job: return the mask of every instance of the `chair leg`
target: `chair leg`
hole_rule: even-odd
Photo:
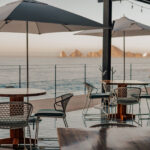
[[[134,119],[133,116],[133,108],[134,108],[132,104],[132,126],[133,124]]]
[[[87,127],[86,122],[86,120],[84,116],[82,116],[82,119],[85,127]]]
[[[109,120],[110,108],[110,99],[108,99],[108,103],[107,110],[107,118],[106,119],[108,123]]]
[[[86,101],[82,111],[82,115],[86,114],[85,113],[85,111],[88,101],[88,97],[86,97]]]
[[[86,109],[84,114],[82,115],[86,115],[88,113],[88,109],[89,109],[91,103],[91,99],[90,98],[89,103],[87,101],[86,105],[87,103],[87,109],[85,105],[84,109]]]
[[[28,127],[29,132],[30,144],[30,150],[32,150],[32,146],[31,139],[31,132],[29,124]]]
[[[138,120],[138,124],[140,125],[141,113],[140,108],[140,104],[139,102],[139,107]],[[141,124],[141,126],[142,126],[142,125]]]
[[[38,138],[39,126],[39,119],[41,118],[37,117],[36,123],[36,127],[35,138],[35,146],[37,144],[38,146]],[[37,142],[37,143],[36,144],[36,142]]]
[[[67,126],[68,128],[68,124],[66,120],[66,117],[63,118],[63,120],[66,128]]]
[[[139,110],[141,123],[141,127],[143,124],[143,122],[141,116],[141,103],[139,101]]]
[[[27,150],[26,146],[25,137],[25,126],[23,129],[24,136],[23,134],[24,142],[24,150]]]
[[[148,111],[149,115],[148,115],[150,119],[150,109],[147,97],[146,100]],[[148,118],[147,125],[148,125],[149,120]]]
[[[115,120],[117,120],[117,106],[115,106]]]

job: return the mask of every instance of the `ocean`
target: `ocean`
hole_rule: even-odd
[[[101,87],[100,80],[102,79],[101,72],[102,58],[65,58],[43,57],[30,57],[29,61],[30,67],[29,79],[30,83],[29,84],[31,88],[45,89],[48,93],[44,96],[30,98],[33,99],[37,99],[53,97],[66,93],[71,92],[77,95],[85,93],[85,88],[83,84],[85,81],[89,82],[97,87]],[[0,57],[0,88],[3,88],[7,86],[22,87],[26,87],[26,57]],[[145,59],[141,58],[126,58],[126,79],[130,80],[130,79],[143,81],[150,82],[150,59],[146,58]],[[112,58],[113,79],[123,79],[123,58]]]

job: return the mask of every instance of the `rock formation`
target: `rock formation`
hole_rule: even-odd
[[[121,57],[123,57],[123,51],[115,46],[112,46],[111,49],[112,49],[111,54],[111,56],[116,58]]]
[[[87,53],[87,57],[101,57],[102,55],[102,51],[100,49],[99,51],[93,52],[89,52]]]
[[[69,55],[71,57],[83,57],[83,55],[80,51],[76,49],[76,50]]]
[[[110,47],[112,48],[112,52],[111,55],[112,57],[117,58],[123,57],[123,51],[117,47],[115,46]],[[145,57],[150,57],[150,53],[146,53],[148,54],[145,56],[144,57],[142,53],[135,53],[127,51],[126,51],[125,55],[126,57],[141,58]],[[96,51],[94,52],[92,51],[87,53],[87,55],[85,57],[91,57],[93,58],[102,57],[102,50],[98,50],[100,51]],[[84,55],[80,51],[76,49],[75,51],[71,53],[68,57],[74,57],[72,58],[80,57],[84,57]],[[60,54],[60,57],[67,57],[67,55],[63,50]]]
[[[122,57],[123,56],[123,52],[118,48],[115,46],[110,47],[112,48],[112,57]],[[88,52],[87,57],[102,57],[102,50],[98,50],[100,51],[92,52]]]
[[[125,56],[128,57],[141,58],[144,56],[140,53],[138,53],[126,52]]]
[[[66,57],[67,57],[67,54],[63,51],[61,51],[59,57],[63,57],[61,58]]]

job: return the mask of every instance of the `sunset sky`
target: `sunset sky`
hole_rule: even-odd
[[[43,56],[47,55],[52,56],[57,56],[60,51],[64,50],[69,53],[75,49],[79,49],[81,51],[86,53],[88,51],[94,51],[102,48],[102,38],[99,37],[85,36],[72,35],[74,34],[69,32],[70,33],[54,33],[39,35],[29,35],[29,44],[30,54],[36,56],[40,55]],[[103,3],[97,3],[97,0],[39,0],[50,4],[77,14],[84,16],[102,23],[103,17]],[[125,16],[129,18],[147,25],[150,25],[150,6],[145,4],[130,0],[126,0],[121,2],[113,2],[113,20],[117,19],[123,16]],[[7,33],[0,33],[0,55],[25,55],[25,45],[26,43],[25,38],[26,38],[25,34]],[[149,42],[150,40],[150,36],[143,36],[139,37],[134,37],[126,38],[126,50],[136,52],[150,52],[150,46]],[[115,38],[112,40],[112,44],[122,49],[122,38]],[[0,6],[6,4],[15,0],[0,0]],[[141,13],[141,6],[149,8],[147,9],[143,8]],[[132,4],[131,2],[135,3],[132,9]]]

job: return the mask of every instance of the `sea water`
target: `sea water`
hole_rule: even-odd
[[[30,67],[29,72],[29,84],[31,88],[45,89],[48,93],[44,96],[33,98],[31,99],[37,99],[53,97],[66,93],[70,92],[76,95],[83,94],[85,93],[84,81],[89,82],[97,87],[101,87],[100,82],[102,78],[101,68],[102,64],[102,58],[65,58],[43,57],[30,57],[29,60]],[[22,87],[26,87],[26,57],[0,57],[0,88],[3,88],[7,86]],[[133,58],[126,58],[126,79],[130,80],[130,79],[143,81],[150,82],[150,59],[146,58],[145,59]],[[112,58],[112,79],[123,79],[123,58]]]

